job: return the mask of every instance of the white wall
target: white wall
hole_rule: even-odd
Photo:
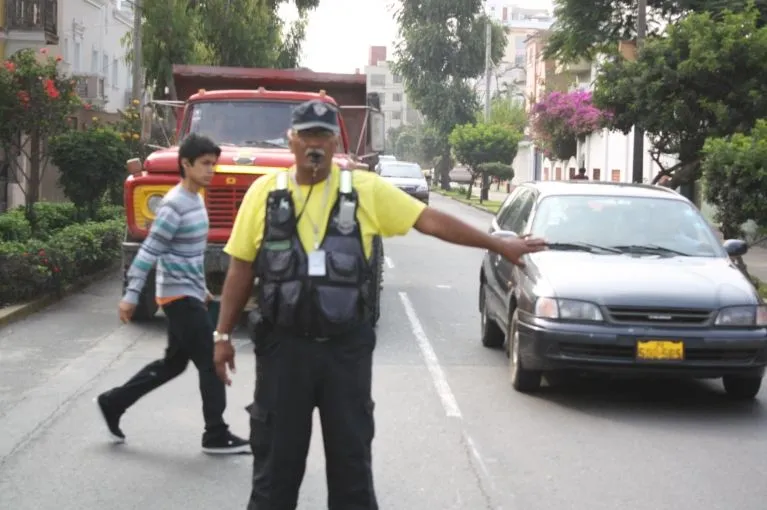
[[[105,111],[114,111],[125,107],[132,87],[131,67],[124,62],[125,51],[120,40],[132,29],[132,18],[131,3],[125,1],[119,2],[119,9],[117,0],[68,0],[59,3],[61,22],[59,28],[59,51],[64,60],[64,67],[70,74],[85,75],[96,74],[104,77],[105,81],[104,91],[108,99],[105,107]]]

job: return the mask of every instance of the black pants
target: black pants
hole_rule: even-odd
[[[321,342],[274,331],[256,342],[256,385],[254,403],[251,409],[251,444],[254,460],[253,481],[248,510],[294,510],[297,504],[299,489],[304,475],[312,428],[313,408],[319,407],[325,451],[329,510],[377,510],[372,471],[371,446],[374,435],[373,401],[371,397],[372,361],[376,340],[372,326],[363,325],[347,334]]]
[[[122,386],[113,389],[107,393],[109,405],[120,411],[124,411],[146,394],[180,375],[186,368],[190,359],[195,365],[199,373],[199,386],[202,399],[206,434],[212,435],[227,432],[228,428],[223,419],[223,415],[226,405],[226,392],[224,383],[217,377],[213,363],[213,327],[205,304],[196,299],[187,297],[170,303],[163,307],[168,322],[168,343],[164,357],[147,365]]]

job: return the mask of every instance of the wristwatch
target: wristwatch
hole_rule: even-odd
[[[229,342],[231,339],[231,335],[228,333],[219,333],[218,331],[214,331],[213,335],[214,343],[223,342]]]

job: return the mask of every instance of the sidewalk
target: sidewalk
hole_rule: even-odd
[[[767,248],[759,246],[750,246],[747,254],[743,256],[743,260],[746,264],[749,273],[763,282],[767,282]]]
[[[495,185],[492,185],[489,191],[488,198],[489,201],[503,202],[509,194],[505,190],[505,186],[501,186],[501,191],[496,191]],[[479,198],[480,194],[481,188],[475,185],[472,190],[472,196]]]

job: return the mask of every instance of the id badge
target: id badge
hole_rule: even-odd
[[[309,253],[308,260],[308,272],[309,276],[324,277],[326,274],[326,259],[324,250],[316,250]]]

